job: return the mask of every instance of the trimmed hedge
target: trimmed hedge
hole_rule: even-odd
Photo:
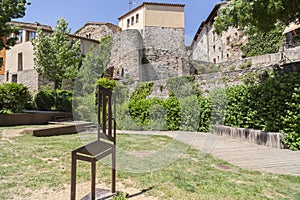
[[[31,98],[31,96],[27,87],[21,84],[13,83],[5,83],[1,85],[0,86],[0,113],[11,113],[22,112],[25,107],[27,103]]]
[[[57,89],[55,95],[55,93],[52,89],[46,88],[42,88],[36,95],[34,99],[34,101],[36,105],[38,110],[46,111],[57,110],[57,111],[70,112],[72,111],[72,97],[73,95],[72,91],[62,90]]]
[[[49,110],[55,109],[55,95],[53,90],[52,89],[44,88],[37,93],[34,99],[36,105],[38,110],[47,111],[51,111]]]

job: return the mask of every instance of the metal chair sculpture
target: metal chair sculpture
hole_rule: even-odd
[[[96,196],[96,190],[95,186],[96,182],[96,162],[101,159],[111,154],[112,156],[112,183],[111,187],[112,193],[115,193],[116,175],[116,124],[115,115],[116,117],[115,95],[110,91],[98,85],[98,108],[97,117],[98,121],[97,130],[98,138],[97,140],[86,145],[76,149],[72,151],[71,181],[71,200],[75,200],[76,196],[76,182],[77,160],[87,161],[91,163],[91,199],[95,200]]]

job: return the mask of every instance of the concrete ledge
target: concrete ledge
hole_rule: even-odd
[[[73,119],[72,113],[68,112],[41,112],[37,111],[35,112],[26,113],[6,114],[0,114],[0,126],[7,126],[26,125],[37,125],[46,124],[50,121],[53,121],[59,118],[64,118]]]
[[[237,128],[225,126],[214,126],[214,134],[223,136],[228,137],[232,139],[235,139],[245,141],[256,144],[275,148],[284,149],[284,144],[281,142],[284,138],[283,134],[280,133],[266,132],[260,130],[256,130],[243,128]]]
[[[86,126],[88,126],[92,124],[93,123],[85,122],[71,122],[67,123],[58,123],[57,125],[53,126],[46,127],[42,128],[28,129],[24,130],[24,132],[30,133],[35,136],[39,137],[54,136],[60,135],[73,134],[84,131],[86,130]]]

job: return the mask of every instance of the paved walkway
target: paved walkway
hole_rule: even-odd
[[[165,131],[117,131],[120,133],[140,134],[161,135],[166,135],[178,140],[186,143],[198,149],[203,152],[208,153],[217,158],[228,162],[236,166],[247,169],[274,173],[281,174],[286,174],[300,176],[300,151],[293,151],[285,149],[279,149],[267,147],[246,142],[223,137],[205,133],[177,132]]]

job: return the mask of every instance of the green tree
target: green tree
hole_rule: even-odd
[[[98,46],[92,46],[90,50],[83,59],[78,75],[75,81],[73,100],[73,111],[74,119],[81,120],[87,120],[91,121],[96,122],[97,117],[96,116],[96,109],[95,98],[97,82],[99,78],[103,77],[108,64],[110,59],[110,52],[112,45],[112,39],[109,35],[108,37],[102,38]]]
[[[266,0],[262,1],[244,0],[227,0],[227,5],[221,9],[215,20],[215,30],[219,35],[222,31],[226,31],[231,26],[243,31],[247,35],[249,39],[248,43],[241,48],[246,56],[253,56],[277,52],[282,44],[283,37],[282,34],[285,26],[292,22],[296,22],[299,17],[300,2],[296,0]]]
[[[259,30],[264,32],[268,32],[276,27],[278,23],[285,25],[287,25],[300,19],[300,0],[265,0],[261,1],[247,0],[227,0],[227,6],[222,9],[220,13],[216,19],[215,27],[217,33],[221,33],[223,30],[227,30],[229,27],[233,27],[245,30],[250,30],[251,32],[254,30]]]
[[[249,33],[248,36],[249,36],[248,41],[245,45],[241,46],[241,49],[243,53],[246,57],[248,57],[267,54],[275,53],[279,51],[280,47],[282,47],[284,38],[282,32],[284,28],[280,23],[276,27],[268,32],[265,32],[257,30],[259,32]]]
[[[81,55],[80,44],[80,40],[70,39],[70,30],[68,27],[68,23],[62,18],[57,21],[57,24],[52,33],[50,34],[43,33],[41,29],[38,30],[36,39],[33,41],[34,53],[35,59],[34,57],[35,68],[39,73],[49,80],[54,82],[54,90],[61,87],[63,79],[69,79],[73,80],[76,78],[81,60],[82,59]]]
[[[12,33],[18,34],[18,27],[9,25],[8,23],[12,19],[24,17],[26,8],[25,5],[31,3],[27,3],[26,0],[2,0],[0,3],[0,49],[7,48],[7,49],[15,44],[17,38],[15,37],[10,37],[9,39],[9,35]],[[5,42],[5,38],[7,38],[6,40]]]
[[[79,91],[81,96],[84,93],[90,94],[94,92],[96,82],[104,73],[108,63],[109,63],[110,57],[110,52],[112,45],[112,40],[111,36],[107,36],[107,37],[102,38],[98,46],[92,46],[90,50],[83,59],[79,74],[76,80],[76,89],[78,93]]]

